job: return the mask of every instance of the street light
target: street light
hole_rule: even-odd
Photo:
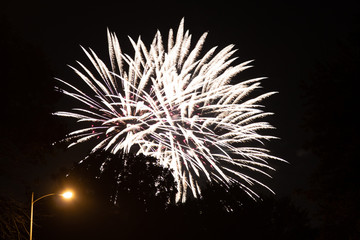
[[[73,193],[70,191],[66,191],[68,192],[64,192],[64,193],[60,195],[66,199],[69,199],[73,197]]]
[[[32,192],[31,201],[31,209],[30,226],[30,231],[29,236],[30,234],[30,240],[32,240],[33,224],[33,207],[36,202],[44,198],[55,195],[60,196],[61,196],[66,199],[69,199],[73,197],[73,193],[71,191],[67,191],[61,194],[53,193],[47,194],[38,198],[34,200],[34,192]]]

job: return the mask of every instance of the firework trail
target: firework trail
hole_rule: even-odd
[[[172,170],[177,183],[178,192],[176,200],[184,202],[190,194],[196,198],[201,196],[201,184],[204,180],[217,182],[226,187],[236,184],[255,200],[258,196],[253,189],[253,185],[260,185],[270,190],[267,186],[249,175],[249,170],[269,176],[268,170],[274,170],[268,163],[269,159],[282,160],[269,154],[268,150],[253,144],[274,138],[259,132],[273,127],[260,119],[271,114],[261,110],[260,101],[275,93],[271,92],[252,98],[248,97],[249,93],[260,87],[260,78],[253,79],[230,85],[230,80],[240,72],[250,67],[249,61],[233,66],[233,61],[237,58],[231,58],[235,51],[232,44],[217,52],[215,46],[199,58],[207,33],[203,34],[191,50],[190,46],[192,37],[188,31],[184,32],[184,22],[182,18],[176,36],[170,28],[166,47],[158,30],[148,50],[139,37],[137,41],[129,39],[135,51],[134,58],[122,52],[115,34],[108,32],[108,43],[111,68],[105,65],[92,50],[88,51],[83,49],[96,71],[96,75],[79,62],[81,70],[73,68],[76,73],[89,87],[92,94],[88,94],[69,83],[59,79],[66,87],[61,92],[81,102],[84,108],[75,108],[70,111],[54,113],[55,115],[74,118],[81,122],[88,122],[87,127],[71,132],[65,140],[70,141],[70,146],[93,139],[98,141],[91,151],[104,150],[114,153],[127,152],[133,149],[139,154],[155,157],[160,165]]]

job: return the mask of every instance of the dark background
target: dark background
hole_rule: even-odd
[[[209,32],[204,48],[204,52],[214,46],[224,47],[234,43],[237,49],[238,62],[254,59],[254,67],[238,75],[239,80],[267,76],[262,85],[265,91],[280,92],[264,102],[267,110],[276,114],[268,119],[277,129],[272,132],[281,139],[267,144],[273,154],[287,160],[289,164],[276,162],[272,164],[277,170],[267,184],[277,193],[271,206],[292,206],[305,212],[308,229],[315,229],[312,237],[301,239],[356,239],[359,235],[359,222],[357,202],[359,195],[359,180],[356,172],[359,168],[357,151],[358,139],[357,112],[358,108],[355,90],[358,86],[359,46],[359,9],[354,1],[329,2],[325,1],[272,2],[250,1],[193,2],[175,1],[158,2],[150,1],[105,1],[89,3],[52,1],[43,2],[31,1],[14,1],[3,4],[0,11],[1,43],[1,117],[3,121],[1,128],[0,169],[1,193],[26,202],[32,190],[39,196],[53,191],[58,187],[57,180],[76,162],[82,159],[88,150],[87,145],[66,150],[61,144],[52,147],[51,143],[61,139],[71,126],[71,122],[51,117],[51,112],[67,109],[67,102],[54,91],[54,76],[69,81],[75,80],[77,76],[66,65],[75,65],[75,59],[89,66],[89,62],[79,45],[92,48],[103,60],[107,60],[106,28],[116,33],[123,51],[132,55],[131,47],[127,35],[135,39],[140,35],[145,44],[149,45],[158,29],[166,39],[170,27],[176,30],[182,17],[185,17],[185,28],[190,30],[194,43],[205,30]],[[62,213],[72,210],[53,200],[45,200],[41,212],[49,218],[42,217],[36,230],[40,239],[56,228],[75,229],[80,233],[95,229],[99,236],[90,231],[88,239],[114,239],[110,230],[124,225],[127,220],[121,217],[106,224],[108,228],[93,228],[99,223],[111,220],[108,214],[88,210],[101,207],[100,203],[90,206],[69,215]],[[136,226],[139,216],[132,216],[131,229],[148,229],[142,225]],[[233,222],[246,225],[240,218],[233,217]],[[263,205],[254,205],[250,209],[263,209]],[[159,220],[159,232],[166,225]],[[74,220],[67,224],[66,216]],[[241,238],[241,230],[235,233]],[[182,221],[189,221],[184,215]],[[261,213],[253,215],[261,218]]]

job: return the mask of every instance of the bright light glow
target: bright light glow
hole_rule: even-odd
[[[89,89],[80,89],[69,83],[58,79],[65,87],[61,92],[79,101],[82,105],[69,111],[56,112],[55,115],[74,118],[81,122],[89,123],[87,127],[71,132],[65,140],[71,142],[70,146],[93,139],[99,140],[92,151],[101,150],[110,151],[115,154],[121,152],[127,153],[132,149],[138,149],[137,153],[155,157],[159,165],[172,170],[178,189],[176,201],[185,201],[189,195],[196,197],[201,196],[201,184],[204,180],[217,182],[226,187],[236,184],[255,200],[258,196],[252,189],[255,183],[270,190],[267,186],[249,175],[251,171],[269,176],[268,170],[274,170],[268,163],[269,159],[282,160],[269,154],[262,142],[276,137],[260,134],[260,130],[273,128],[269,123],[258,120],[272,114],[261,110],[259,102],[275,93],[271,92],[250,99],[249,94],[260,87],[260,81],[265,78],[257,78],[231,84],[232,78],[249,67],[249,61],[232,66],[237,57],[231,57],[236,51],[233,44],[216,53],[216,46],[199,58],[207,33],[202,35],[192,50],[190,46],[192,36],[184,28],[184,20],[182,19],[176,35],[170,30],[166,47],[163,43],[163,38],[158,30],[150,47],[146,48],[140,37],[136,41],[129,39],[135,51],[133,58],[121,51],[117,37],[108,31],[108,40],[111,69],[92,51],[83,50],[96,70],[96,75],[79,62],[82,72],[72,67],[78,76],[85,82]]]
[[[67,199],[69,199],[73,197],[73,193],[70,191],[66,191],[68,192],[64,192],[62,195],[61,193],[62,197],[63,197]]]

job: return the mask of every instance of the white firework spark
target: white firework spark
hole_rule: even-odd
[[[91,89],[91,96],[72,85],[59,79],[70,91],[62,90],[64,94],[76,99],[86,106],[86,108],[75,108],[70,111],[54,113],[59,116],[75,118],[80,122],[89,122],[89,126],[70,133],[66,138],[72,142],[70,146],[95,138],[99,141],[92,151],[101,150],[110,151],[115,154],[121,151],[128,152],[132,149],[136,149],[137,153],[155,157],[160,165],[171,169],[177,182],[178,193],[175,201],[186,201],[187,195],[201,196],[201,184],[203,180],[220,182],[225,188],[235,183],[253,198],[259,197],[252,189],[253,184],[258,184],[270,190],[266,185],[248,175],[248,169],[268,176],[267,169],[274,169],[266,162],[270,159],[282,160],[269,154],[265,148],[255,146],[251,143],[271,139],[275,137],[259,134],[260,130],[273,128],[269,123],[258,120],[271,114],[260,110],[259,102],[275,92],[271,92],[249,99],[248,94],[260,87],[260,78],[253,79],[230,85],[230,80],[240,72],[250,67],[249,61],[233,66],[231,65],[236,58],[231,58],[235,51],[232,44],[216,53],[216,46],[200,58],[199,56],[207,34],[202,35],[193,49],[190,48],[191,36],[188,31],[184,32],[184,20],[182,19],[175,38],[170,28],[166,50],[161,34],[157,32],[148,50],[140,38],[136,41],[129,39],[136,53],[133,58],[122,52],[115,34],[108,32],[108,41],[111,64],[110,70],[97,56],[92,50],[84,51],[97,71],[97,75],[92,74],[85,66],[79,63],[83,71],[73,68],[76,73]]]

